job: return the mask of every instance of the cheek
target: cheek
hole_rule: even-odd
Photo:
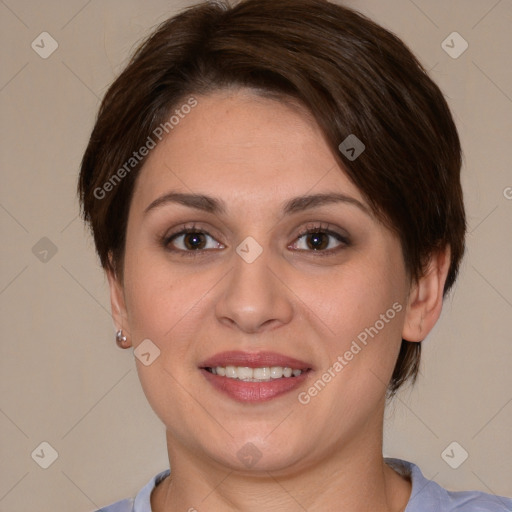
[[[361,390],[366,389],[365,394],[380,396],[385,389],[393,370],[400,346],[405,310],[405,272],[401,265],[400,253],[395,259],[392,252],[389,257],[373,258],[364,261],[360,260],[344,267],[315,283],[310,283],[309,289],[302,292],[312,298],[310,304],[316,304],[315,312],[322,324],[329,327],[323,331],[328,335],[323,347],[326,352],[324,362],[324,371],[331,367],[331,373],[337,376],[331,380],[336,382],[331,388],[334,393],[344,397],[339,406],[351,408],[352,399],[361,395]]]
[[[197,353],[202,345],[208,342],[208,330],[205,326],[215,306],[215,291],[221,277],[220,273],[212,271],[196,272],[191,271],[193,265],[187,266],[171,265],[166,258],[149,250],[142,250],[137,254],[127,257],[125,267],[126,304],[133,344],[135,349],[142,340],[149,339],[156,344],[160,351],[158,362],[164,368],[185,378],[189,372],[196,372],[197,358],[204,354]]]
[[[202,302],[197,302],[212,286],[215,282],[207,276],[195,279],[190,276],[177,276],[176,268],[160,261],[150,254],[145,255],[141,252],[138,256],[127,257],[125,265],[126,306],[135,350],[143,340],[149,339],[158,347],[159,353],[157,358],[147,366],[136,360],[137,371],[142,388],[151,407],[164,424],[174,426],[175,433],[183,429],[182,435],[186,437],[188,421],[179,420],[193,404],[188,384],[197,369],[194,365],[194,332],[192,326],[201,324],[198,315]],[[176,416],[175,411],[183,412]]]
[[[309,303],[315,310],[321,320],[329,329],[330,334],[335,338],[345,340],[354,338],[376,324],[379,331],[391,331],[395,334],[400,331],[401,310],[405,309],[403,302],[404,291],[398,280],[385,265],[374,262],[371,264],[361,264],[345,267],[322,278],[309,283],[309,288],[305,294],[310,298]]]
[[[125,278],[126,304],[128,316],[133,333],[136,338],[152,336],[159,340],[167,333],[171,331],[176,323],[193,307],[196,295],[201,292],[205,285],[196,279],[190,279],[184,274],[180,275],[179,267],[172,267],[161,256],[156,258],[153,251],[140,250],[132,253],[127,252],[125,264]]]

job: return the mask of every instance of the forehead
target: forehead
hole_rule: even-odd
[[[348,194],[364,203],[361,194],[339,166],[313,117],[300,106],[262,97],[246,90],[217,92],[207,96],[196,96],[197,105],[181,116],[170,132],[150,153],[137,181],[133,202],[143,208],[158,196],[170,190],[192,193],[203,193],[224,198],[229,203],[235,202],[256,203],[263,207],[295,195],[332,191]]]

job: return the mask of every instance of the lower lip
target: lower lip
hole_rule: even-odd
[[[228,395],[233,399],[244,403],[249,402],[254,403],[267,401],[294,390],[302,384],[308,376],[311,371],[307,371],[296,377],[285,377],[265,382],[247,382],[214,374],[202,368],[201,371],[207,380],[218,390]]]

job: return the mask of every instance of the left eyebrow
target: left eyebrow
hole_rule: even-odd
[[[332,203],[343,203],[358,207],[361,210],[366,214],[371,216],[369,209],[361,202],[353,197],[338,193],[325,193],[321,194],[307,195],[296,197],[286,202],[283,208],[283,213],[287,215],[319,206]]]
[[[145,214],[154,209],[170,203],[177,203],[192,208],[208,212],[214,214],[225,214],[226,210],[226,203],[219,199],[202,194],[188,194],[184,193],[170,192],[154,200],[144,211]],[[353,197],[338,193],[323,193],[319,194],[306,195],[293,198],[285,202],[282,209],[284,215],[288,215],[323,205],[335,203],[343,203],[358,207],[362,211],[366,214],[371,216],[369,209],[361,202]]]

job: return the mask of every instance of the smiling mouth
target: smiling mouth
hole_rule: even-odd
[[[284,354],[271,351],[252,352],[248,351],[226,351],[217,354],[199,363],[199,369],[208,383],[216,390],[236,401],[243,403],[255,403],[268,401],[287,394],[301,386],[308,380],[315,367],[310,363]]]
[[[270,382],[277,379],[286,378],[292,379],[299,376],[304,373],[308,372],[311,368],[295,368],[278,366],[254,367],[256,368],[239,366],[217,366],[215,367],[204,367],[203,369],[214,375],[216,375],[230,379],[238,380],[246,382]]]

